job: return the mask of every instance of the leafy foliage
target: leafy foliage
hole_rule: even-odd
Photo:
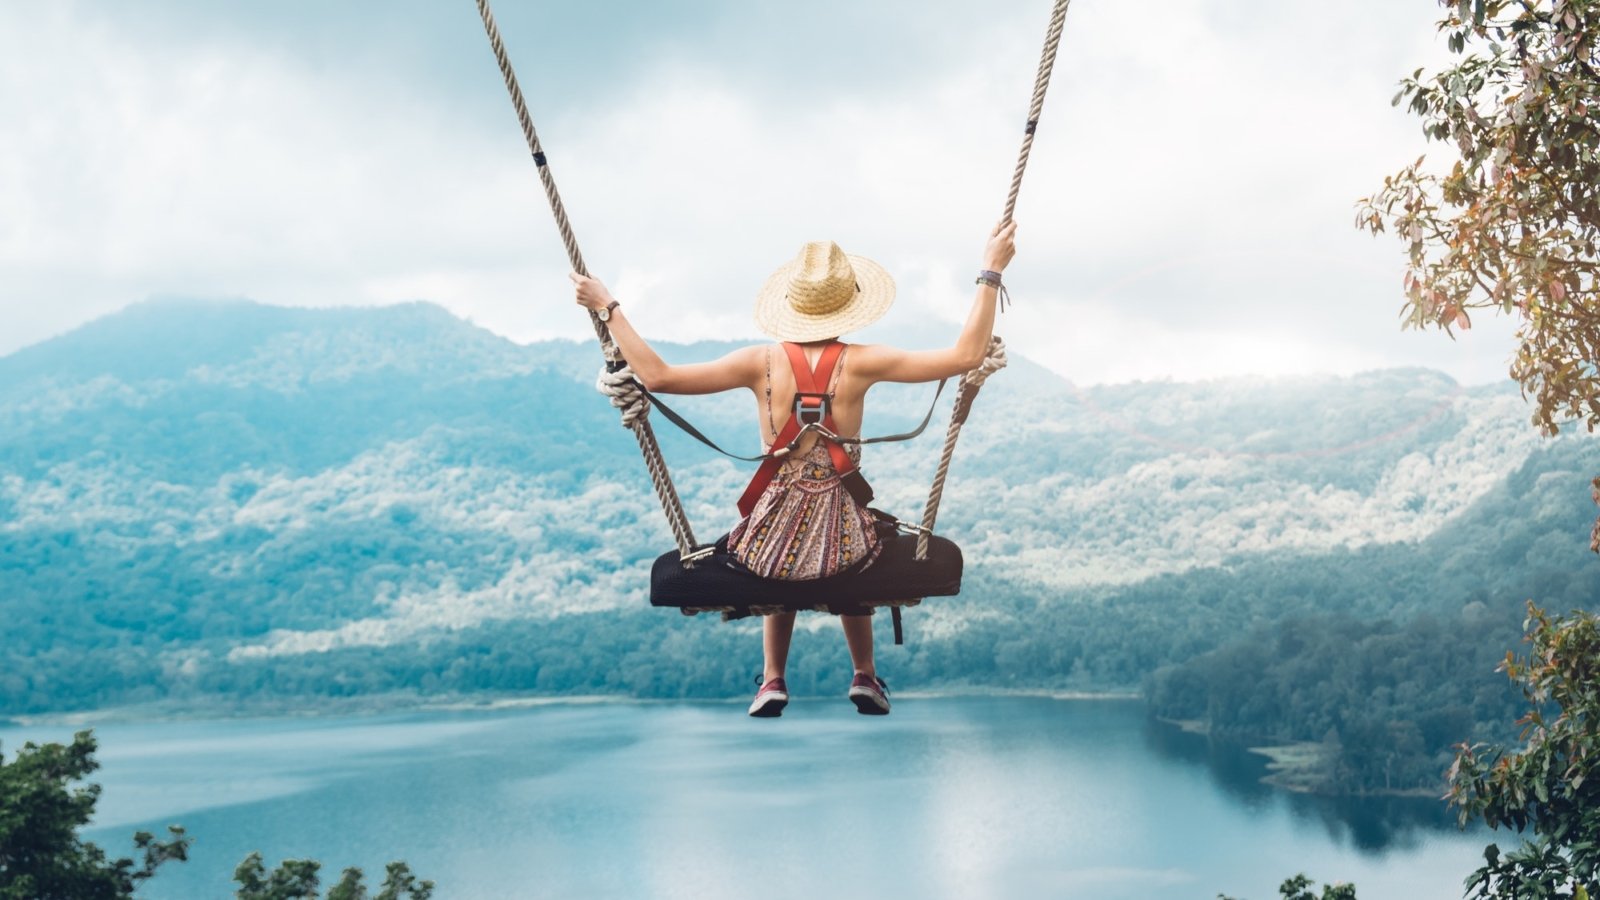
[[[1437,796],[1445,787],[1442,774],[1450,759],[1450,749],[1467,735],[1500,736],[1514,708],[1513,692],[1485,677],[1514,625],[1488,613],[1480,605],[1465,608],[1454,623],[1427,614],[1406,622],[1370,621],[1348,615],[1300,614],[1256,630],[1228,646],[1158,670],[1147,681],[1146,692],[1152,712],[1168,718],[1205,720],[1213,734],[1254,741],[1303,742],[1318,745],[1316,770],[1294,773],[1295,785],[1325,794],[1427,789]]]
[[[1462,745],[1451,769],[1449,798],[1464,822],[1477,816],[1493,828],[1533,829],[1534,839],[1505,855],[1492,843],[1485,851],[1486,863],[1466,883],[1472,898],[1538,898],[1582,900],[1600,893],[1600,617],[1580,611],[1554,618],[1530,603],[1525,627],[1530,648],[1525,658],[1509,652],[1500,668],[1520,688],[1528,706],[1518,724],[1523,725],[1521,749],[1512,750],[1502,746]]]
[[[270,872],[266,871],[260,852],[249,855],[235,870],[234,878],[239,887],[235,900],[316,900],[319,883],[318,872],[321,864],[313,860],[286,860]],[[388,863],[384,884],[376,895],[369,895],[363,883],[363,873],[359,868],[351,867],[344,870],[339,882],[328,891],[325,900],[428,900],[432,896],[433,882],[414,878],[405,862]]]
[[[1598,518],[1591,532],[1590,547],[1591,551],[1600,553],[1600,518]],[[1592,480],[1591,487],[1592,491],[1591,495],[1597,505],[1600,505],[1600,476]]]
[[[1324,885],[1321,894],[1311,890],[1312,881],[1303,874],[1297,874],[1280,884],[1280,900],[1357,900],[1354,885],[1341,883],[1333,885]],[[1217,900],[1237,900],[1220,894]]]
[[[169,826],[170,840],[160,841],[148,832],[136,832],[133,844],[144,855],[140,864],[129,858],[110,860],[99,846],[79,839],[77,832],[90,821],[102,789],[96,784],[70,788],[100,767],[93,756],[98,744],[91,731],[77,731],[71,744],[27,742],[10,763],[0,757],[0,900],[132,900],[140,887],[166,861],[185,861],[191,841],[181,826]],[[312,860],[287,860],[270,873],[265,870],[260,853],[251,853],[234,871],[238,900],[317,900],[319,862]],[[430,900],[434,883],[414,878],[405,862],[389,862],[384,882],[378,894],[369,896],[359,868],[345,868],[339,882],[327,892],[326,900]]]
[[[1360,202],[1357,224],[1375,233],[1391,229],[1409,246],[1404,315],[1409,326],[1470,327],[1469,309],[1488,308],[1519,316],[1519,346],[1510,372],[1537,404],[1532,420],[1544,434],[1554,434],[1570,419],[1594,431],[1600,424],[1600,100],[1600,3],[1595,0],[1440,0],[1449,12],[1438,24],[1458,62],[1426,79],[1421,68],[1405,81],[1394,100],[1422,118],[1427,138],[1447,142],[1456,156],[1447,175],[1426,171],[1423,157],[1385,180],[1382,190]],[[1600,553],[1600,527],[1597,523],[1591,548]]]
[[[190,840],[179,826],[169,826],[170,839],[162,842],[147,832],[136,832],[133,842],[144,858],[137,865],[132,858],[109,859],[100,846],[79,840],[76,830],[88,824],[100,793],[100,786],[69,787],[99,767],[93,756],[97,744],[90,731],[79,731],[70,745],[26,743],[9,763],[0,756],[0,900],[121,900],[133,897],[135,890],[168,860],[185,861]]]

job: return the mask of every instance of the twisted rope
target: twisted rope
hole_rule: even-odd
[[[1056,0],[1049,25],[1036,78],[1023,140],[1006,201],[1002,222],[1009,222],[1013,217],[1024,173],[1031,151],[1036,127],[1042,113],[1044,100],[1062,35],[1065,17],[1070,0]]]
[[[693,533],[647,417],[649,407],[603,321],[591,310],[590,318],[608,365],[596,385],[622,413],[622,423],[634,433],[647,469],[676,540],[681,558],[689,557],[695,546]],[[587,277],[588,272],[491,10],[489,0],[476,0],[480,16],[543,186],[573,270]],[[1006,365],[1003,341],[994,336],[984,363],[962,377],[941,457],[925,510],[917,550],[917,559],[926,559],[929,534],[935,522],[956,441],[977,393],[987,377]],[[1021,149],[1009,190],[1002,222],[1012,219],[1060,41],[1069,0],[1056,0],[1043,48]]]
[[[475,0],[495,58],[512,101],[528,147],[533,158],[573,270],[587,277],[588,272],[529,113],[521,90],[487,0]],[[635,436],[648,472],[674,535],[681,557],[687,558],[696,546],[692,530],[645,412],[649,408],[635,403],[619,404],[614,397],[612,404],[623,410],[623,423]],[[591,310],[589,314],[603,353],[609,365],[626,372],[625,363],[604,322]]]
[[[639,383],[634,377],[630,367],[625,364],[615,371],[608,366],[601,368],[595,388],[608,397],[610,404],[621,412],[621,422],[624,427],[633,428],[636,422],[642,421],[649,411],[650,404]]]
[[[988,377],[1007,365],[1004,341],[996,336],[991,338],[988,354],[979,366],[963,375],[956,396],[939,464],[932,484],[919,531],[915,558],[921,560],[927,557],[930,535],[934,526],[956,443],[976,395]]]
[[[978,391],[989,376],[1006,365],[1004,342],[996,335],[991,340],[988,354],[980,366],[964,375],[958,390],[938,468],[926,503],[919,533],[915,559],[926,559],[930,535],[935,523],[956,442]],[[1056,57],[1070,0],[1056,0],[1042,51],[1023,139],[1007,197],[1002,222],[1008,222],[1012,219]]]

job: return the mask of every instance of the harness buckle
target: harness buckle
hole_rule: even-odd
[[[696,562],[708,558],[713,555],[717,548],[716,544],[710,544],[695,548],[689,554],[680,556],[680,564],[686,568],[692,568]]]
[[[793,417],[804,426],[815,425],[819,426],[831,413],[832,397],[828,394],[797,391],[794,396]]]

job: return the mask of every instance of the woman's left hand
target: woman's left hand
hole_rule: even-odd
[[[606,307],[614,300],[604,284],[597,279],[581,275],[574,271],[568,274],[575,286],[576,303],[588,309],[597,311]]]

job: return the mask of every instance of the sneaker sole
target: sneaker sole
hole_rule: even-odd
[[[788,702],[789,697],[785,694],[771,693],[757,703],[753,703],[748,712],[749,716],[762,718],[777,717],[781,715]]]
[[[848,694],[849,699],[853,701],[859,713],[867,715],[887,715],[890,711],[890,707],[886,698],[866,689],[852,687]]]

